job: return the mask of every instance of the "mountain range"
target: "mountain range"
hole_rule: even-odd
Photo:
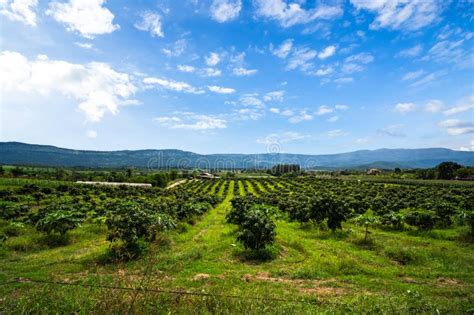
[[[388,169],[397,167],[404,168],[426,168],[433,167],[444,161],[453,161],[466,166],[474,166],[474,152],[457,151],[444,148],[405,149],[390,149],[362,150],[346,153],[319,155],[312,155],[281,153],[249,154],[201,154],[173,149],[151,150],[89,151],[68,149],[45,145],[28,144],[17,142],[0,142],[0,164],[7,165],[100,168],[118,168],[131,167],[155,169],[170,167],[211,169],[211,168],[242,169],[267,168],[277,164],[298,164],[305,169],[324,169],[365,168],[376,167]]]

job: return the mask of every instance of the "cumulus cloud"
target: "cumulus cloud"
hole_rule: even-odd
[[[164,33],[162,29],[162,26],[161,17],[159,14],[152,12],[147,12],[141,15],[141,21],[137,22],[134,26],[138,29],[144,31],[148,31],[154,37],[164,37]]]
[[[286,58],[292,49],[293,45],[293,39],[286,39],[281,45],[276,48],[274,48],[272,44],[270,47],[270,51],[271,51],[273,55],[277,56],[277,57],[282,59]]]
[[[192,66],[186,65],[178,65],[177,68],[179,71],[187,73],[192,73],[196,71],[196,68]]]
[[[214,66],[216,66],[221,60],[221,59],[218,53],[213,52],[208,55],[210,56],[206,56],[205,59],[206,64],[211,67]]]
[[[318,108],[318,110],[314,113],[319,116],[320,116],[328,114],[333,112],[335,110],[329,106],[323,105]]]
[[[82,0],[70,0],[64,3],[60,2],[51,2],[47,11],[46,14],[52,16],[57,21],[65,25],[68,31],[72,31],[77,32],[84,37],[89,38],[93,38],[98,35],[107,34],[111,33],[120,28],[119,25],[113,23],[114,16],[111,11],[104,7],[105,0],[90,0],[86,1]]]
[[[180,39],[165,48],[162,49],[162,51],[166,56],[171,57],[178,57],[185,51],[187,47],[187,43],[186,39]]]
[[[243,95],[239,100],[242,105],[247,106],[252,106],[260,108],[263,108],[265,105],[263,101],[259,99],[256,95],[250,94],[246,95]]]
[[[448,134],[452,136],[456,136],[474,133],[474,125],[472,122],[462,121],[458,119],[446,119],[448,120],[441,121],[439,124],[440,127],[445,129]]]
[[[322,60],[326,59],[334,55],[336,51],[336,47],[334,46],[328,46],[322,51],[318,54],[318,58]]]
[[[471,140],[466,146],[462,146],[458,149],[461,151],[474,151],[474,140]]]
[[[431,100],[426,103],[424,108],[426,112],[435,113],[440,112],[441,110],[444,106],[442,101],[438,100]]]
[[[277,91],[273,91],[265,94],[264,97],[264,101],[268,102],[273,101],[283,102],[284,98],[285,91],[279,90]]]
[[[294,70],[299,68],[303,71],[308,71],[311,67],[311,62],[317,55],[317,51],[304,47],[300,47],[302,48],[296,48],[288,59],[287,65],[286,66],[286,70]]]
[[[210,8],[211,16],[215,21],[221,23],[233,20],[237,18],[242,8],[242,4],[241,0],[213,0]]]
[[[397,30],[399,29],[408,30],[418,30],[435,23],[438,19],[444,7],[442,1],[434,0],[413,0],[409,1],[405,0],[349,0],[358,10],[367,10],[375,14],[375,18],[370,27],[371,29],[386,28]]]
[[[404,114],[405,113],[411,112],[415,110],[416,109],[416,105],[413,103],[399,103],[397,104],[396,104],[393,110],[395,112]]]
[[[100,121],[105,113],[118,114],[120,106],[137,103],[129,99],[137,90],[128,74],[115,71],[108,64],[97,62],[92,62],[85,64],[76,64],[58,60],[49,60],[47,56],[41,54],[37,59],[29,60],[19,52],[3,51],[0,55],[0,86],[2,91],[8,91],[24,93],[38,93],[44,95],[55,92],[77,100],[79,109],[89,121]]]
[[[326,76],[331,74],[335,71],[334,70],[332,67],[328,67],[324,68],[321,68],[314,72],[314,75],[319,76]]]
[[[281,0],[255,0],[256,10],[258,16],[278,21],[282,27],[290,27],[299,24],[305,24],[318,19],[332,19],[340,16],[343,14],[343,10],[338,6],[318,5],[311,9],[306,10],[300,6],[300,2],[288,2]]]
[[[202,131],[213,129],[222,129],[226,128],[226,120],[212,115],[206,115],[198,114],[191,112],[177,112],[172,116],[164,116],[155,118],[155,121],[161,125],[168,128],[173,129],[197,130]]]
[[[313,119],[313,117],[310,113],[309,115],[306,110],[303,110],[296,114],[294,114],[290,117],[288,121],[291,123],[299,123],[305,121],[309,121]]]
[[[235,89],[231,88],[227,88],[218,86],[208,86],[209,91],[219,94],[231,94],[235,93]]]
[[[203,89],[195,87],[185,82],[181,82],[162,78],[151,77],[143,78],[143,82],[148,88],[152,88],[158,86],[168,90],[193,94],[201,94],[205,93]]]
[[[18,21],[33,27],[37,25],[36,17],[36,13],[35,11],[38,4],[38,0],[2,0],[0,3],[0,14],[5,16],[9,19],[14,21]]]
[[[254,75],[258,73],[258,70],[256,69],[247,69],[242,67],[238,67],[233,69],[233,74],[237,76],[249,76]]]
[[[326,120],[329,122],[333,123],[339,120],[339,116],[333,116],[328,119]]]

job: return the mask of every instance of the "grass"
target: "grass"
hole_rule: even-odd
[[[267,259],[255,259],[235,240],[236,227],[225,222],[225,215],[231,208],[230,200],[244,189],[240,181],[231,181],[225,199],[194,224],[183,229],[163,233],[151,247],[148,255],[138,260],[119,264],[104,263],[104,259],[108,246],[105,240],[106,230],[97,226],[85,225],[71,232],[68,245],[52,247],[38,241],[42,236],[30,228],[23,229],[5,243],[0,260],[0,283],[19,278],[81,284],[85,287],[27,282],[0,286],[0,313],[42,312],[55,313],[104,313],[177,313],[341,313],[467,313],[474,308],[474,245],[460,242],[454,237],[462,231],[453,229],[424,232],[393,231],[373,229],[368,242],[363,242],[363,228],[346,224],[341,232],[321,231],[313,227],[302,228],[300,223],[277,220],[277,242],[267,250]],[[212,296],[182,295],[151,291],[155,289],[216,294]],[[114,290],[96,287],[100,285],[137,288],[138,291]],[[224,193],[222,184],[216,193]]]

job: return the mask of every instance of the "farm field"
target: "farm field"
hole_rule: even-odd
[[[86,313],[247,313],[468,313],[474,310],[474,246],[472,242],[472,208],[474,204],[474,185],[458,185],[412,182],[382,183],[363,181],[305,177],[287,178],[239,178],[233,179],[189,180],[171,188],[105,187],[63,184],[59,181],[31,184],[26,181],[0,180],[2,219],[0,223],[0,313],[40,312],[61,313],[81,312]],[[273,241],[257,250],[246,248],[238,238],[242,231],[240,222],[246,211],[262,214],[268,229],[273,225]]]

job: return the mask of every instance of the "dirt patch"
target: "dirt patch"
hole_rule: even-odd
[[[322,296],[338,296],[344,294],[344,289],[340,288],[328,287],[317,287],[315,288],[302,288],[301,287],[300,292],[304,294],[308,294]]]
[[[411,283],[413,284],[418,283],[415,279],[408,277],[404,277],[403,280],[403,282],[407,283]]]
[[[464,285],[458,280],[451,278],[444,278],[442,277],[437,279],[437,286],[440,287],[460,287]]]
[[[205,280],[210,278],[210,275],[209,274],[199,273],[201,274],[197,274],[193,277],[193,281],[198,281]]]

